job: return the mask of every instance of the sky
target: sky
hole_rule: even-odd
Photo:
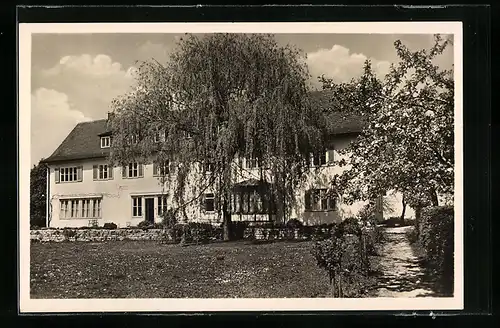
[[[31,166],[36,165],[40,159],[50,156],[77,123],[81,122],[105,118],[110,108],[111,100],[131,90],[134,81],[133,72],[137,61],[149,60],[153,58],[161,62],[166,62],[182,34],[103,34],[32,34],[31,74]],[[276,34],[277,43],[294,45],[306,53],[309,72],[312,77],[310,81],[314,87],[320,87],[317,77],[321,74],[339,81],[347,81],[361,74],[364,61],[370,58],[377,73],[381,75],[386,74],[391,63],[396,63],[398,59],[393,43],[398,39],[411,49],[415,50],[432,47],[434,37],[430,34]],[[436,62],[443,68],[450,69],[453,64],[453,48],[449,47]]]

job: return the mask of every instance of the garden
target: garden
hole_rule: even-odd
[[[299,298],[322,297],[364,297],[451,296],[453,292],[453,210],[447,207],[424,209],[421,220],[415,226],[393,227],[370,225],[358,219],[348,219],[339,224],[316,226],[303,226],[293,220],[286,225],[266,225],[252,228],[240,223],[234,223],[232,241],[223,241],[221,228],[203,224],[176,225],[173,229],[159,229],[155,226],[130,229],[94,229],[117,237],[119,230],[138,230],[145,234],[157,231],[156,238],[119,239],[113,238],[83,241],[75,238],[77,231],[91,231],[91,229],[61,229],[61,242],[33,240],[31,244],[31,298],[217,298],[290,297]],[[391,229],[403,229],[404,233],[393,234]]]

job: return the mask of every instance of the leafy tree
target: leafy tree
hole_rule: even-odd
[[[32,168],[30,172],[30,226],[45,227],[46,223],[46,190],[47,182],[46,178],[47,174],[47,165],[40,162]]]
[[[160,182],[173,188],[178,211],[186,219],[186,207],[197,200],[209,188],[214,188],[217,199],[216,205],[222,214],[225,240],[229,238],[230,217],[230,195],[236,172],[243,170],[240,162],[233,159],[243,157],[257,159],[261,168],[266,168],[264,173],[261,169],[260,180],[272,182],[267,199],[276,199],[278,216],[285,217],[285,204],[294,201],[292,190],[303,176],[305,160],[311,152],[322,148],[321,118],[313,112],[306,83],[308,74],[303,55],[296,49],[290,46],[279,46],[271,35],[213,34],[202,37],[188,35],[180,41],[169,61],[163,64],[154,60],[141,63],[137,71],[137,89],[128,95],[116,99],[113,103],[114,114],[111,125],[114,132],[112,162],[124,164],[135,158],[144,161],[150,161],[176,163]],[[195,185],[195,196],[186,196],[186,189],[189,182]],[[158,133],[163,134],[160,142],[152,142]],[[211,174],[204,174],[209,163]]]
[[[401,62],[391,66],[390,72],[381,80],[373,72],[369,61],[365,62],[364,75],[347,83],[335,83],[330,79],[321,78],[324,88],[332,92],[332,110],[354,112],[361,116],[365,124],[364,132],[347,148],[341,151],[351,156],[350,163],[343,162],[342,165],[350,165],[344,173],[335,177],[333,184],[345,193],[347,201],[362,199],[372,199],[391,190],[403,193],[405,203],[417,209],[428,204],[438,205],[438,195],[452,195],[454,178],[454,83],[452,70],[444,70],[434,63],[434,59],[441,54],[452,41],[436,34],[435,43],[431,48],[412,52],[398,40],[394,44]]]

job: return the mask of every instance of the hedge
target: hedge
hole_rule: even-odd
[[[431,207],[423,209],[420,220],[417,224],[418,236],[418,241],[423,251],[424,258],[427,265],[438,277],[447,292],[452,292],[453,287],[454,267],[454,211],[453,207],[447,206]]]

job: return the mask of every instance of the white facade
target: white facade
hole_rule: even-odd
[[[160,178],[154,175],[153,164],[143,165],[142,177],[123,178],[121,167],[114,167],[106,180],[95,180],[95,166],[106,164],[106,160],[104,158],[73,161],[59,164],[49,163],[48,186],[47,226],[60,228],[67,227],[81,227],[96,224],[101,226],[108,222],[113,222],[119,227],[136,226],[139,222],[153,218],[155,222],[162,222],[160,201],[165,198],[167,204],[165,208],[171,208],[173,200],[172,186],[176,179],[171,177],[171,183],[162,188]],[[327,188],[333,174],[338,173],[343,169],[336,164],[341,158],[335,150],[325,153],[326,164],[318,168],[312,168],[305,181],[297,190],[296,197],[297,203],[292,209],[290,218],[296,218],[308,225],[337,222],[348,217],[355,216],[366,202],[360,202],[349,206],[342,204],[342,199],[336,199],[335,204],[325,203],[319,204],[317,208],[306,210],[305,195],[307,190]],[[202,197],[186,207],[186,214],[189,221],[199,222],[220,223],[222,218],[215,212],[206,211],[204,198]],[[236,182],[259,177],[259,169],[246,168],[237,173]],[[399,195],[387,196],[393,207],[393,213],[384,213],[385,217],[401,215],[401,203]],[[269,215],[233,215],[232,220],[269,220]],[[186,201],[200,195],[201,186],[193,184],[187,186]],[[347,146],[352,137],[339,137],[333,140],[334,149],[341,149]],[[407,207],[406,217],[413,217],[413,211]],[[202,193],[209,194],[213,192],[209,188]],[[326,204],[327,210],[321,207]],[[59,176],[58,182],[55,175]]]

